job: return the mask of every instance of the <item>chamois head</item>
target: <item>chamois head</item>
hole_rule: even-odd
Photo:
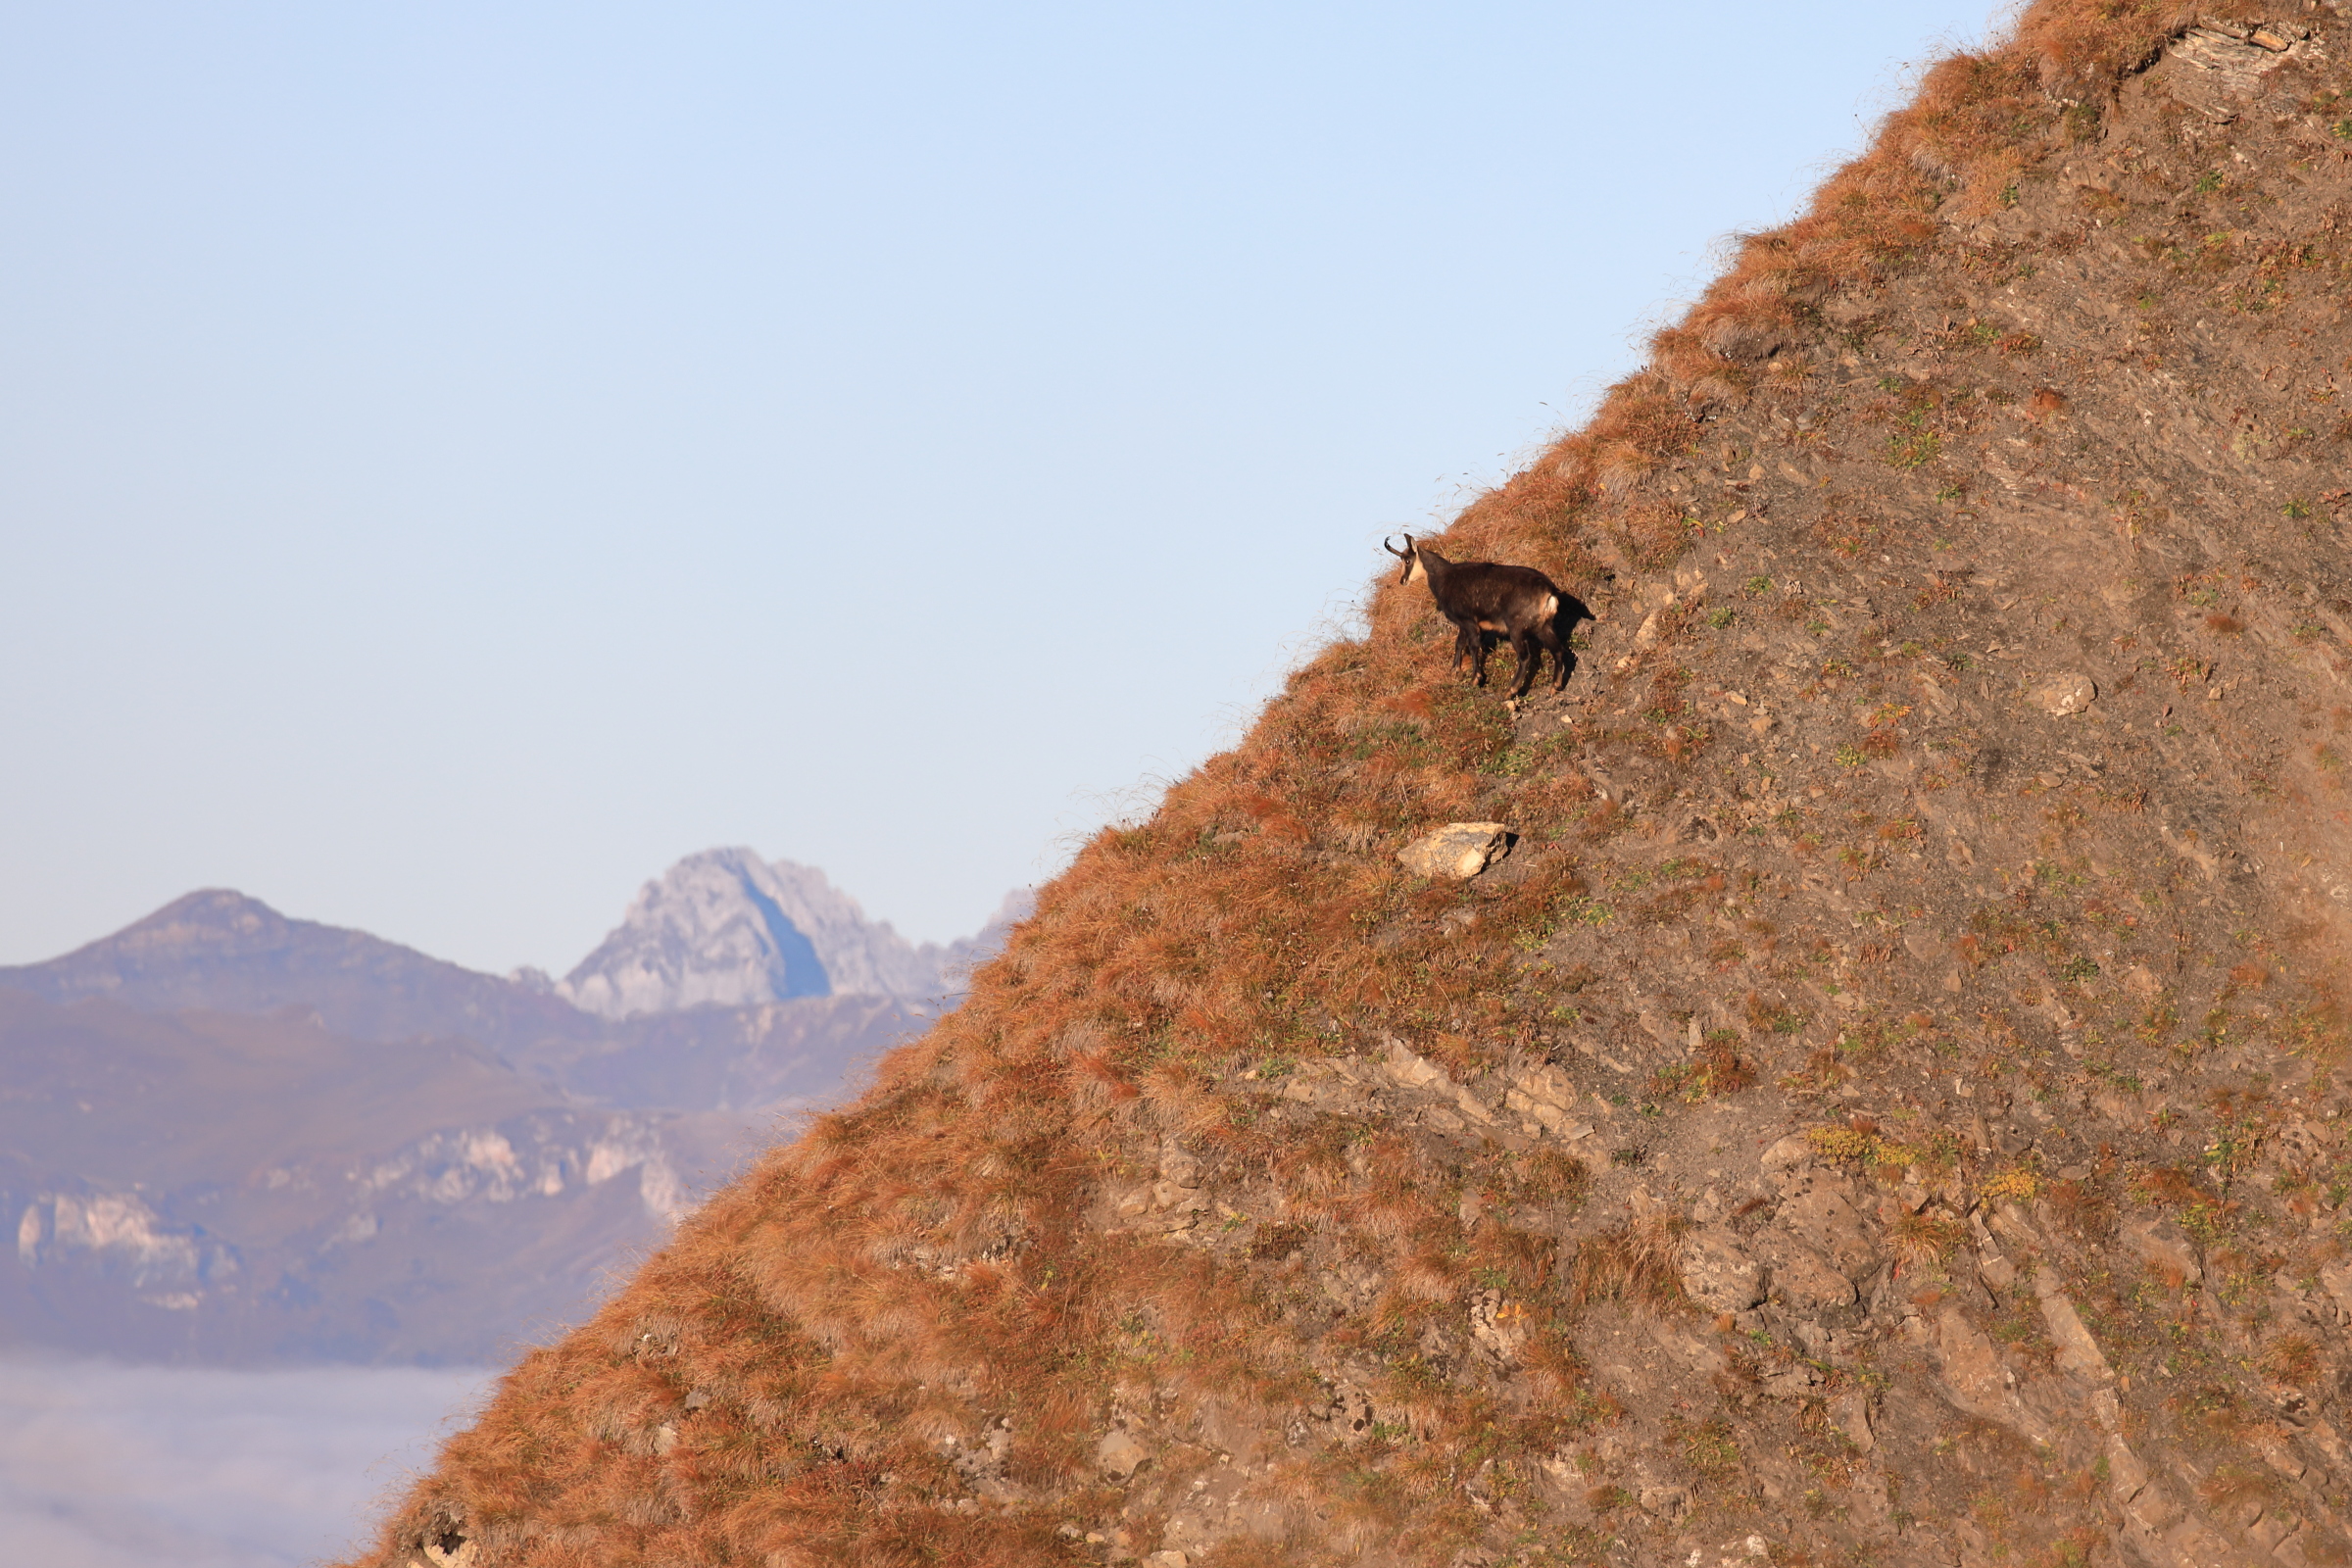
[[[1403,534],[1405,549],[1397,550],[1384,537],[1384,548],[1403,562],[1404,567],[1398,585],[1403,585],[1427,576],[1427,572],[1420,559],[1419,548],[1414,544],[1411,534]]]

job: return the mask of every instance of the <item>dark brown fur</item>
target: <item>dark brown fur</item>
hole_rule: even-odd
[[[1574,662],[1560,628],[1564,611],[1570,620],[1583,613],[1583,606],[1536,568],[1493,563],[1452,563],[1406,535],[1402,552],[1384,542],[1384,547],[1405,563],[1401,583],[1411,581],[1416,571],[1426,578],[1438,610],[1457,630],[1453,668],[1469,660],[1478,685],[1486,685],[1486,633],[1507,635],[1517,660],[1517,681],[1510,697],[1514,702],[1527,696],[1544,651],[1550,652],[1556,666],[1554,690],[1564,689]]]

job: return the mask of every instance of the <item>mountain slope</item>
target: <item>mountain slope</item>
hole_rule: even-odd
[[[531,1354],[389,1520],[370,1563],[2342,1563],[2351,1477],[2342,994],[2352,923],[2352,607],[2343,506],[2352,34],[2331,8],[2210,17],[2134,0],[2038,0],[1997,50],[1944,62],[1796,223],[1761,236],[1584,428],[1463,512],[1440,548],[1540,565],[1603,612],[1568,696],[1509,709],[1444,670],[1448,639],[1421,587],[1377,586],[1366,639],[1318,654],[1238,747],[1173,788],[1153,820],[1090,844],[956,1012],[887,1062],[875,1088],[718,1194],[588,1327]],[[1408,876],[1396,852],[1448,819],[1506,822],[1509,856],[1463,883]]]

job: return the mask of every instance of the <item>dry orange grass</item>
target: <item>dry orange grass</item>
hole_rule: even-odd
[[[1649,1214],[1587,1238],[1578,1249],[1569,1296],[1578,1305],[1613,1299],[1649,1310],[1676,1309],[1687,1305],[1681,1273],[1675,1262],[1676,1239],[1688,1223],[1665,1215]]]

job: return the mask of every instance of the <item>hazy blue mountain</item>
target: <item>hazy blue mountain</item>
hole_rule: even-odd
[[[140,1011],[263,1015],[291,1008],[341,1039],[376,1042],[432,1039],[467,1040],[542,1082],[597,1102],[638,1108],[719,1109],[823,1100],[838,1094],[848,1073],[921,1021],[888,995],[832,996],[822,990],[729,1006],[713,1001],[617,1018],[597,1017],[526,980],[477,973],[359,931],[291,918],[241,893],[210,890],[189,895],[113,935],[47,962],[0,969],[0,991],[12,989],[57,1004],[99,997]],[[839,921],[826,927],[829,942],[845,939]]]
[[[46,962],[0,969],[0,1342],[139,1358],[240,1364],[295,1361],[496,1362],[517,1342],[586,1312],[612,1272],[657,1245],[701,1191],[769,1140],[779,1118],[841,1099],[864,1067],[950,998],[961,972],[1001,941],[1008,919],[949,948],[907,945],[812,870],[719,851],[684,861],[641,895],[625,923],[566,984],[619,974],[620,1017],[583,1011],[543,979],[483,975],[360,932],[293,918],[225,889],[193,893],[120,932]]]
[[[620,1259],[660,1244],[697,1192],[756,1146],[768,1117],[594,1107],[527,1079],[477,1045],[448,1039],[388,1045],[333,1035],[308,1014],[146,1013],[99,998],[61,1005],[0,990],[0,1205],[15,1244],[0,1258],[0,1329],[10,1341],[141,1358],[241,1363],[331,1359],[459,1363],[496,1360],[527,1330],[581,1315]]]
[[[114,934],[43,963],[0,968],[0,989],[14,988],[55,1003],[99,996],[147,1012],[198,1007],[226,1012],[263,1013],[293,1005],[317,1014],[323,1028],[356,1040],[391,1040],[429,1036],[464,1036],[506,1055],[526,1056],[557,1043],[584,1043],[604,1038],[605,1027],[560,1000],[509,979],[471,971],[363,932],[293,918],[238,892],[216,889],[192,893]]]

